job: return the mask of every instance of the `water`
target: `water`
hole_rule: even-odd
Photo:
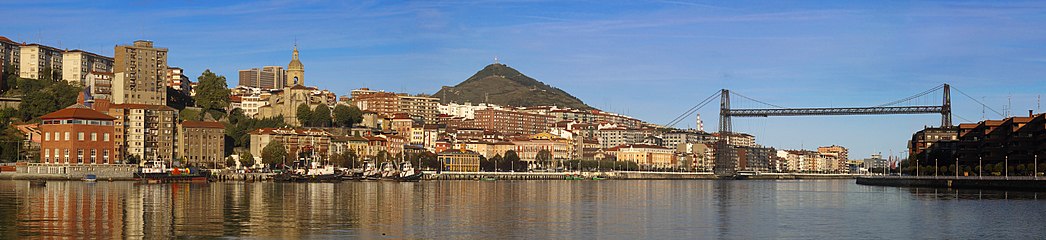
[[[181,237],[215,238],[219,237],[281,239],[307,238],[518,239],[759,239],[1036,239],[1046,237],[1046,208],[1045,193],[881,187],[856,185],[853,180],[727,181],[606,181],[431,181],[415,183],[379,182],[356,182],[303,184],[226,182],[206,184],[142,184],[131,182],[48,182],[47,187],[31,187],[27,181],[0,181],[0,239],[31,238],[143,238],[147,239]]]

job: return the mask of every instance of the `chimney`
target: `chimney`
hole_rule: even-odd
[[[1033,110],[1029,109],[1028,111],[1029,115],[1027,116],[1032,117],[1034,116],[1033,114]]]

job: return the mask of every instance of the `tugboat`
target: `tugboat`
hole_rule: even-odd
[[[373,162],[367,162],[365,166],[364,170],[362,174],[361,180],[379,180],[382,174],[381,170],[377,168]]]
[[[294,168],[278,176],[274,177],[274,181],[281,182],[329,182],[340,181],[343,173],[339,173],[333,165],[327,164],[322,164],[309,158],[301,158],[294,163]]]
[[[382,164],[381,173],[381,180],[398,180],[400,176],[400,172],[395,163],[391,161],[387,161]]]
[[[150,183],[186,182],[206,182],[208,177],[207,172],[194,168],[169,168],[165,162],[161,161],[149,161],[144,163],[142,167],[139,168],[139,172],[134,174],[136,180],[143,181]]]
[[[418,181],[423,177],[423,172],[415,169],[409,161],[405,161],[400,165],[401,167],[398,180],[401,181]]]

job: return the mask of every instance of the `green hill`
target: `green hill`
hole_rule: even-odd
[[[562,90],[533,79],[506,65],[496,63],[487,66],[466,80],[452,87],[445,86],[433,96],[440,98],[442,103],[452,102],[457,103],[486,103],[515,106],[545,106],[550,105],[582,109],[593,109],[579,99]]]

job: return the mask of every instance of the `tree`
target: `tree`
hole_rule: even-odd
[[[285,164],[287,155],[287,150],[280,142],[272,141],[263,148],[262,159],[263,163],[271,166],[279,164]]]
[[[187,108],[180,110],[178,115],[181,120],[187,120],[198,121],[202,120],[201,116],[201,112],[197,110],[188,108]]]
[[[549,161],[551,161],[552,157],[551,152],[545,149],[541,149],[536,155],[534,159],[546,168],[550,166]]]
[[[495,166],[496,165],[493,160],[494,159],[488,159],[484,157],[481,154],[479,164],[480,162],[480,170],[482,171],[491,172],[496,171]]]
[[[230,91],[227,87],[225,76],[219,76],[207,69],[198,78],[198,84],[195,89],[197,94],[194,100],[195,100],[196,104],[201,107],[204,113],[210,113],[213,111],[224,113],[230,102]],[[216,119],[222,116],[214,116]]]
[[[180,110],[190,107],[195,106],[195,102],[193,98],[186,92],[177,90],[171,87],[166,87],[167,97],[167,106]]]
[[[255,160],[253,155],[248,151],[244,151],[239,154],[239,157],[240,165],[246,168],[249,168],[255,165]]]
[[[528,163],[521,161],[517,153],[513,150],[510,150],[505,153],[504,159],[505,163],[504,165],[508,166],[512,171],[522,172],[528,170]]]
[[[296,117],[298,121],[301,126],[309,126],[313,122],[311,121],[312,111],[310,107],[309,107],[307,103],[301,103],[297,108],[296,113]]]
[[[333,113],[333,119],[334,123],[333,126],[338,127],[344,127],[349,128],[358,123],[362,122],[362,111],[358,107],[354,106],[339,105],[334,108]]]
[[[490,160],[489,161],[493,163],[494,167],[494,171],[503,171],[509,167],[510,166],[502,163],[504,163],[504,159],[500,154],[496,154],[494,157],[490,158]]]
[[[20,104],[19,109],[22,120],[26,121],[69,106],[75,104],[77,97],[81,90],[79,87],[73,86],[64,81],[53,82],[47,81],[19,81],[19,89],[24,93],[31,93],[24,95]]]
[[[331,112],[329,107],[321,104],[321,105],[317,106],[315,110],[311,114],[310,119],[312,127],[331,127]]]
[[[124,163],[127,164],[137,164],[140,162],[141,158],[137,155],[129,155],[125,158]]]
[[[225,164],[227,168],[231,169],[236,167],[236,161],[230,156],[229,156],[225,158]]]

